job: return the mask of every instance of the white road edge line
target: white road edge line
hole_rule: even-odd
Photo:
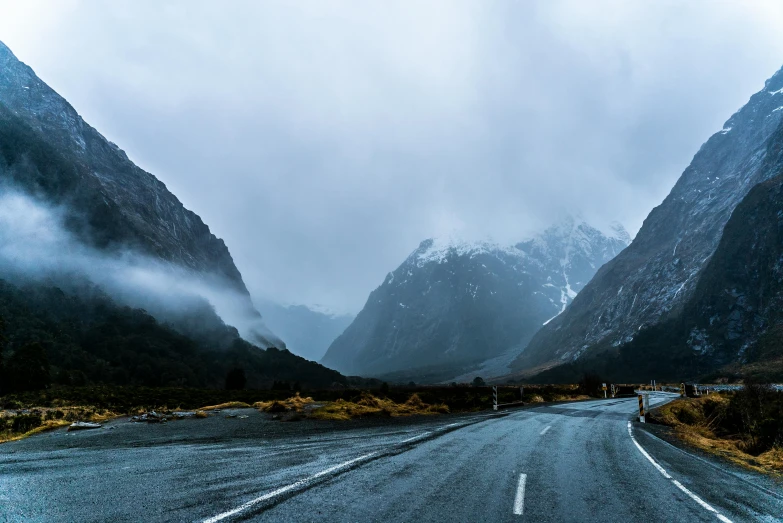
[[[523,515],[524,509],[524,498],[525,494],[526,474],[522,473],[520,476],[516,493],[513,509],[513,513],[520,516]]]
[[[373,452],[336,465],[296,482],[280,488],[247,502],[232,510],[217,515],[203,521],[203,523],[216,523],[230,517],[240,513],[258,504],[271,499],[282,494],[306,485],[312,481],[347,467],[355,463],[375,456],[378,452]]]
[[[636,440],[633,434],[631,421],[628,421],[627,427],[629,435],[634,444],[646,459],[650,461],[663,476],[668,479],[678,488],[706,510],[715,514],[718,519],[724,523],[732,523],[732,521],[721,514],[714,508],[691,491],[675,479],[648,454]]]
[[[419,434],[410,438],[401,441],[400,443],[406,443],[411,442],[424,437],[432,433],[430,432],[424,432],[426,433]]]
[[[540,433],[540,435],[543,435],[551,429],[551,426],[546,426]]]

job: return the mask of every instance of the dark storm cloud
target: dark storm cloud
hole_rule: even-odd
[[[783,15],[779,2],[545,2],[232,2],[228,3],[84,2],[0,4],[0,38],[80,111],[83,117],[159,178],[226,241],[251,291],[286,302],[327,305],[337,310],[358,311],[368,294],[423,238],[455,231],[469,237],[492,235],[501,242],[515,240],[572,211],[599,222],[619,220],[634,232],[651,208],[662,200],[699,146],[783,64],[783,41],[778,37]]]

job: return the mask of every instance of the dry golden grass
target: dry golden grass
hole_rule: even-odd
[[[779,474],[783,474],[783,449],[773,449],[757,456],[750,455],[743,451],[744,443],[741,439],[722,438],[714,433],[716,420],[708,417],[705,412],[713,412],[729,402],[728,398],[718,394],[714,394],[698,398],[678,399],[655,410],[652,414],[655,420],[673,428],[678,438],[687,443],[712,454],[720,456],[732,462],[760,472]]]
[[[117,417],[120,415],[110,411],[87,406],[64,406],[56,403],[56,407],[43,407],[31,409],[31,413],[41,417],[43,421],[41,425],[23,433],[15,432],[8,430],[0,432],[0,443],[15,441],[43,432],[67,426],[76,421],[103,422]],[[6,411],[0,411],[0,418],[12,418],[16,415]]]
[[[206,412],[202,410],[196,410],[195,413],[194,417],[200,419],[207,418],[208,416]]]
[[[71,424],[71,421],[59,420],[47,420],[42,425],[24,433],[0,432],[0,443],[3,443],[20,440],[27,437],[43,432],[67,426]]]
[[[582,394],[572,395],[562,395],[556,394],[552,396],[551,401],[577,401],[594,399],[587,395]]]
[[[251,408],[251,405],[246,403],[237,401],[228,402],[216,405],[208,406],[203,407],[197,410],[205,411],[222,409],[233,408]]]
[[[264,412],[280,412],[293,411],[301,413],[307,406],[315,403],[312,397],[301,397],[298,392],[296,395],[287,399],[280,401],[275,400],[271,401],[262,401],[254,403],[253,407]]]
[[[379,398],[367,393],[363,393],[358,401],[352,402],[339,399],[314,410],[311,414],[312,418],[334,420],[349,420],[354,418],[370,416],[396,416],[427,415],[445,413],[449,413],[449,407],[444,404],[431,405],[423,402],[417,394],[413,394],[405,403],[397,403],[387,398]]]

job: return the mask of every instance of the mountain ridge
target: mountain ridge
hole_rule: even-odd
[[[628,249],[603,267],[565,313],[536,334],[512,366],[516,373],[525,373],[575,360],[587,352],[613,347],[632,341],[637,333],[677,313],[693,292],[700,273],[717,247],[724,227],[733,210],[752,187],[775,174],[765,162],[769,140],[779,130],[783,113],[783,68],[766,82],[763,90],[753,95],[748,103],[730,117],[722,129],[710,137],[702,146],[664,201],[651,212]]]
[[[601,232],[585,223],[569,218],[558,226],[551,227],[541,234],[510,246],[488,240],[468,241],[455,237],[425,239],[370,295],[365,306],[345,332],[332,343],[321,362],[349,374],[385,375],[405,373],[418,368],[432,380],[441,381],[457,375],[516,346],[548,320],[561,313],[598,267],[626,246],[625,241],[604,236]]]
[[[38,77],[30,67],[18,60],[8,47],[0,41],[0,170],[3,182],[9,186],[61,207],[65,213],[64,226],[82,242],[90,246],[119,256],[127,249],[189,270],[236,292],[236,303],[231,310],[232,317],[225,320],[239,324],[244,338],[263,347],[286,345],[264,325],[225,243],[214,235],[198,215],[188,209],[153,175],[136,166],[121,149],[84,121],[72,106]]]

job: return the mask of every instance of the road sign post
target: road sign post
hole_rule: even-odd
[[[645,417],[644,398],[642,394],[639,394],[638,398],[639,412],[639,420],[641,423],[645,423]]]
[[[607,396],[607,385],[606,383],[602,383],[602,391],[603,389],[605,400]]]
[[[498,409],[498,399],[497,386],[493,386],[492,388],[493,394],[493,410],[497,411]]]
[[[616,395],[616,389],[615,384],[611,384],[611,395],[614,399]]]

